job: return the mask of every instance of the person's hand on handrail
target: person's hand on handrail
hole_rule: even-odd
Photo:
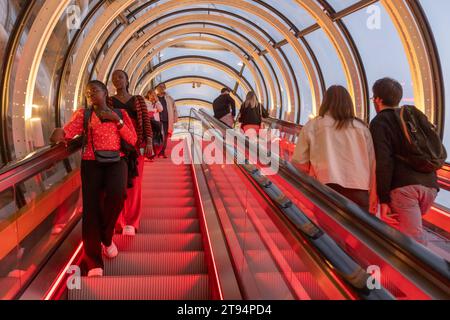
[[[65,133],[63,129],[61,128],[55,128],[50,137],[50,141],[51,145],[56,145],[62,143],[64,143],[67,147],[67,142],[65,138]]]
[[[380,210],[381,220],[391,225],[398,225],[398,221],[396,219],[392,218],[392,213],[391,209],[389,205],[385,203],[382,203],[380,206]]]

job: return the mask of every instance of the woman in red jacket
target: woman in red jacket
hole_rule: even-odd
[[[127,173],[127,165],[121,150],[121,139],[132,145],[136,143],[137,137],[131,120],[126,112],[122,112],[122,118],[107,106],[108,92],[106,86],[98,81],[91,81],[87,86],[86,93],[87,103],[92,108],[88,111],[84,109],[77,110],[63,129],[56,129],[51,140],[56,143],[73,138],[78,135],[87,135],[86,143],[83,147],[81,167],[83,210],[82,235],[84,246],[84,262],[88,272],[88,276],[103,276],[102,245],[103,253],[109,258],[117,257],[118,249],[112,240],[116,221],[123,207],[126,193]],[[99,161],[99,151],[115,152],[121,156],[117,162],[105,163]],[[87,127],[85,132],[85,116],[89,116]]]

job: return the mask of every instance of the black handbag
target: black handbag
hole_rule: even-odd
[[[95,151],[94,150],[95,157],[97,162],[102,163],[116,163],[120,161],[121,160],[120,153],[119,151],[99,150]]]

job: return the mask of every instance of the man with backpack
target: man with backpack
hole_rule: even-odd
[[[403,95],[403,89],[400,83],[390,78],[385,78],[377,81],[373,87],[373,101],[378,114],[370,124],[375,149],[376,159],[377,191],[381,207],[381,218],[390,223],[398,223],[400,231],[426,245],[427,240],[424,234],[422,224],[422,216],[430,209],[436,198],[439,188],[436,171],[445,163],[446,153],[441,141],[433,126],[422,112],[413,106],[398,107]],[[396,216],[396,220],[391,218]]]

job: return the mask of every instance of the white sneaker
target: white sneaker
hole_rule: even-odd
[[[122,234],[128,236],[135,236],[136,232],[135,228],[132,226],[131,226],[128,225],[123,228]]]
[[[87,273],[87,277],[102,277],[103,275],[103,269],[101,268],[97,268],[89,270],[88,275]]]
[[[110,247],[103,246],[103,254],[107,257],[111,259],[117,257],[118,253],[118,249],[114,242],[113,241]]]

